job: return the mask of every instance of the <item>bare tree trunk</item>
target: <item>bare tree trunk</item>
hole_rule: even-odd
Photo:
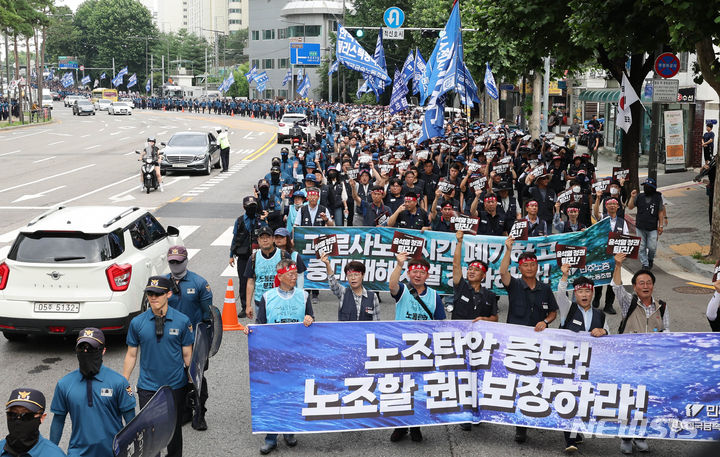
[[[32,107],[33,97],[31,87],[31,62],[30,41],[30,37],[26,37],[26,92],[28,99],[28,104],[30,108]]]
[[[24,121],[24,115],[23,104],[22,89],[20,85],[21,84],[17,84],[17,97],[18,117],[21,123],[25,122]],[[19,81],[20,74],[19,71],[20,64],[19,60],[18,45],[17,35],[13,35],[14,44],[15,70],[15,77],[16,81]]]
[[[38,33],[36,29],[33,35],[34,39],[35,53],[35,63],[36,77],[37,93],[36,98],[41,104],[42,101],[43,75],[41,71],[40,60],[40,54],[38,38]]]
[[[535,139],[539,138],[540,132],[541,101],[543,77],[541,72],[535,70],[533,77],[533,93],[532,91],[533,103],[530,127],[530,133],[532,138]]]

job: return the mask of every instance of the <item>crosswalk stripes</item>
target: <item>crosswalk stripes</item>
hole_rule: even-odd
[[[182,196],[189,197],[194,197],[199,195],[241,170],[246,167],[248,162],[241,161],[236,163],[229,168],[228,172],[211,177],[204,182],[185,192]]]

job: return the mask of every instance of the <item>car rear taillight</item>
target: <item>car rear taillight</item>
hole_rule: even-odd
[[[66,327],[64,326],[49,326],[48,329],[49,333],[59,334],[64,333],[65,333],[66,329]]]
[[[129,264],[117,265],[119,264],[113,264],[106,269],[106,273],[109,284],[112,291],[125,291],[129,287],[132,270],[132,266]]]
[[[9,273],[9,269],[8,265],[4,262],[0,264],[0,290],[2,290],[6,287]]]
[[[280,127],[284,127],[286,125],[284,123],[280,122],[279,125]]]

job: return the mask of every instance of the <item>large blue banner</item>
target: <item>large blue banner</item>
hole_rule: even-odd
[[[253,325],[248,344],[253,433],[292,433],[341,431],[472,422],[486,422],[614,436],[693,440],[717,438],[720,434],[718,374],[720,359],[720,335],[711,333],[664,333],[621,335],[598,337],[556,329],[535,332],[534,328],[482,321],[398,321],[394,322],[337,322],[333,323]]]
[[[330,259],[337,278],[345,285],[346,280],[343,270],[346,263],[355,260],[363,262],[366,267],[364,282],[366,289],[374,291],[388,291],[389,276],[396,264],[395,254],[390,251],[394,232],[397,231],[421,237],[425,240],[423,255],[432,264],[427,284],[446,296],[452,294],[452,259],[457,241],[455,233],[376,227],[294,227],[294,245],[308,268],[303,286],[307,289],[328,289],[326,267],[316,257],[312,244],[315,237],[332,234],[338,235],[339,257]],[[530,250],[537,254],[539,266],[538,278],[556,290],[562,274],[556,260],[556,245],[583,246],[587,248],[585,267],[571,269],[570,282],[581,274],[594,280],[596,286],[609,284],[614,266],[614,259],[606,254],[610,224],[607,217],[583,231],[530,238],[526,241],[516,241],[513,247],[510,270],[513,276],[520,277],[517,262],[518,257],[523,251]],[[472,260],[483,260],[490,266],[482,285],[499,295],[507,294],[500,281],[499,266],[506,249],[504,243],[506,238],[501,236],[475,236],[465,235],[463,241],[463,272]]]

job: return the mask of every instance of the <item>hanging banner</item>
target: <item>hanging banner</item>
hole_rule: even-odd
[[[366,271],[363,284],[369,291],[388,291],[389,276],[396,264],[393,243],[395,233],[409,235],[416,239],[425,239],[421,255],[431,263],[427,284],[443,295],[452,295],[452,260],[457,241],[455,233],[401,229],[386,227],[294,227],[294,249],[300,252],[306,267],[304,289],[328,289],[326,265],[318,260],[313,245],[313,240],[320,236],[337,234],[338,256],[329,259],[336,276],[342,284],[347,284],[343,268],[349,262],[355,260],[365,263]],[[609,284],[614,266],[614,259],[606,253],[610,228],[609,218],[605,218],[583,231],[528,238],[528,240],[516,240],[511,255],[510,274],[519,277],[517,261],[519,255],[526,250],[534,251],[538,258],[539,267],[538,278],[556,290],[562,273],[557,267],[556,244],[587,247],[585,267],[571,271],[570,282],[576,277],[583,275],[593,280],[596,286]],[[482,285],[499,295],[507,294],[500,280],[499,267],[505,251],[505,236],[464,235],[462,262],[464,271],[472,260],[483,260],[489,267]]]
[[[665,147],[666,153],[666,165],[685,165],[684,148],[683,110],[669,110],[664,112]]]
[[[248,348],[253,433],[290,433],[343,431],[474,422],[485,422],[613,436],[691,440],[716,439],[720,427],[716,361],[720,359],[720,333],[666,333],[615,335],[593,338],[589,333],[555,329],[537,332],[531,327],[482,321],[410,321],[372,322],[315,323],[306,328],[301,324],[251,325]],[[636,348],[642,356],[630,356],[627,348]]]

